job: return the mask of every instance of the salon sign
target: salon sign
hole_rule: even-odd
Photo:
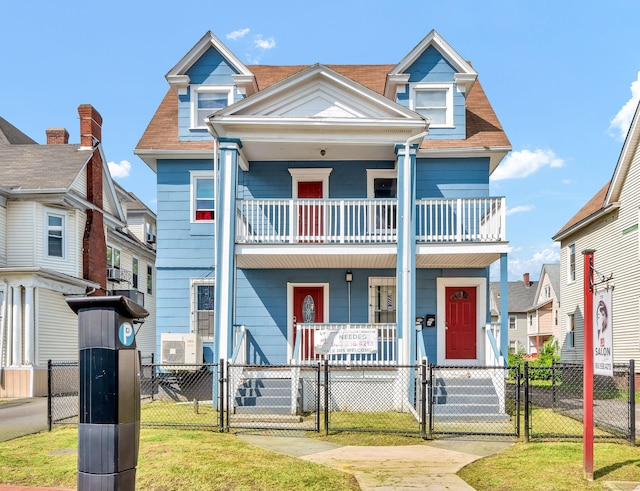
[[[612,333],[612,288],[594,292],[593,305],[593,322],[594,374],[598,375],[613,376],[613,356]]]
[[[378,331],[374,328],[354,328],[350,329],[326,330],[317,330],[314,334],[314,349],[316,354],[325,355],[348,354],[376,354],[378,345]]]

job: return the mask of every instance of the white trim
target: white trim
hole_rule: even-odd
[[[393,286],[397,289],[395,291],[394,306],[396,317],[393,322],[397,325],[398,321],[398,301],[397,276],[373,276],[368,278],[368,285],[367,300],[369,304],[368,323],[373,324],[377,324],[375,321],[375,306],[371,297],[371,289],[376,286]],[[384,325],[388,323],[380,323]]]
[[[415,106],[416,92],[419,91],[442,90],[446,90],[446,122],[443,124],[437,124],[431,121],[430,120],[429,128],[451,128],[455,127],[454,123],[453,92],[453,83],[435,83],[419,82],[421,83],[410,84],[410,108],[416,112]],[[422,116],[426,118],[423,114]]]
[[[215,170],[190,170],[190,223],[211,223],[215,222],[215,203],[216,199],[215,192]],[[195,202],[196,198],[195,193],[195,181],[198,179],[212,179],[214,183],[214,195],[213,199],[214,203],[214,220],[195,220]]]
[[[222,93],[227,92],[227,107],[234,103],[234,85],[190,85],[190,129],[207,129],[206,120],[204,120],[202,125],[198,125],[198,109],[197,104],[198,98],[198,94],[203,93]],[[212,110],[209,115],[217,111]]]
[[[486,278],[482,277],[463,277],[459,278],[437,278],[437,363],[440,365],[460,365],[477,366],[482,364],[482,353],[484,353],[484,327],[487,323],[486,318]],[[446,356],[445,333],[446,303],[445,287],[476,287],[476,359],[465,360],[447,359]]]
[[[329,176],[333,169],[331,168],[289,168],[288,170],[292,177],[292,199],[298,199],[298,182],[309,182],[322,181],[322,198],[328,198],[329,194]]]
[[[376,178],[397,179],[397,169],[366,169],[367,177],[367,198],[374,198],[375,191],[374,188],[374,181]]]
[[[199,277],[197,278],[190,278],[190,320],[189,333],[197,333],[196,322],[197,286],[214,286],[214,300],[215,298],[215,278],[205,278]],[[213,342],[215,337],[215,332],[213,336],[200,336],[203,342]],[[215,315],[215,304],[214,306],[214,317]]]
[[[287,282],[287,336],[286,340],[287,344],[287,360],[291,360],[293,355],[293,313],[294,309],[293,300],[294,288],[299,287],[323,287],[323,323],[329,323],[329,283],[309,283]]]

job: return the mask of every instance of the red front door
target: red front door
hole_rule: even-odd
[[[445,343],[446,359],[476,359],[476,291],[475,287],[445,287],[446,300]]]
[[[302,241],[316,241],[315,237],[321,236],[323,232],[323,219],[321,207],[316,204],[301,204],[298,208],[298,234]],[[298,199],[312,199],[314,200],[323,198],[323,181],[314,181],[312,182],[298,182]]]
[[[294,287],[293,296],[293,305],[294,324],[293,341],[295,347],[296,335],[296,325],[299,323],[320,323],[324,322],[323,313],[324,288],[321,286],[302,286],[300,287]],[[306,360],[314,358],[313,341],[314,343],[313,331],[303,331],[303,335],[301,339],[301,347],[302,359]]]

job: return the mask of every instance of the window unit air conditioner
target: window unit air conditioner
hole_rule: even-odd
[[[164,369],[171,371],[194,371],[200,369],[203,359],[202,341],[196,333],[161,333],[161,363]]]
[[[156,243],[156,235],[151,233],[146,233],[145,235],[145,239],[147,243]]]
[[[120,269],[116,268],[107,268],[107,280],[119,282],[122,278],[122,274]]]

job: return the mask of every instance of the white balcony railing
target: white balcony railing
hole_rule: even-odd
[[[332,364],[357,365],[375,364],[382,365],[393,365],[397,363],[396,324],[317,323],[296,325],[296,339],[293,356],[293,363],[314,364],[326,359]],[[344,353],[339,347],[336,353],[320,354],[316,352],[319,342],[318,338],[322,335],[326,335],[327,331],[340,335],[351,332],[358,332],[358,333],[375,331],[373,347],[372,350],[371,337],[367,337],[368,345],[364,352],[356,352]],[[345,351],[349,351],[354,348],[354,344],[350,343]]]
[[[335,243],[344,244],[397,243],[397,199],[364,199],[358,200],[336,199],[302,199],[258,200],[238,200],[236,242],[250,244]],[[475,199],[438,199],[418,200],[416,204],[416,242],[496,242],[505,240],[505,198],[479,198]]]

